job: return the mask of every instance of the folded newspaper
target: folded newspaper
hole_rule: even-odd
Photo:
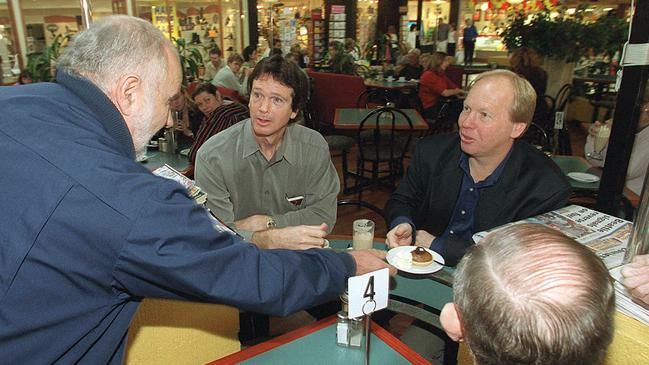
[[[194,199],[199,205],[203,205],[207,199],[207,194],[197,186],[196,186],[194,181],[181,174],[181,173],[166,164],[152,171],[152,173],[158,176],[172,180],[177,182],[184,186],[187,190],[190,198]],[[224,223],[207,208],[205,207],[206,210],[214,228],[219,232],[238,236],[241,238],[236,232]]]
[[[616,298],[616,306],[622,312],[637,319],[649,326],[649,311],[640,304],[634,302],[631,296],[621,283],[621,277],[619,273],[626,250],[627,244],[632,231],[632,223],[616,217],[577,205],[572,205],[563,208],[502,226],[486,231],[475,233],[472,239],[477,243],[489,233],[508,226],[525,223],[533,223],[542,224],[559,231],[590,248],[604,263],[615,280]]]
[[[204,204],[207,199],[207,194],[201,190],[198,186],[195,185],[194,181],[188,178],[170,166],[166,164],[152,171],[152,173],[158,176],[172,180],[177,182],[184,186],[187,190],[189,197],[195,200],[199,204]]]

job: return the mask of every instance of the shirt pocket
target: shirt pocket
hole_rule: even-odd
[[[303,209],[307,207],[313,195],[314,194],[308,194],[301,192],[295,193],[285,193],[283,201],[283,205],[290,211],[295,211]]]

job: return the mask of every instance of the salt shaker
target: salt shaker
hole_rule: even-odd
[[[336,341],[337,345],[347,347],[350,345],[349,326],[349,321],[347,317],[347,313],[343,311],[339,311],[337,315],[336,332]]]

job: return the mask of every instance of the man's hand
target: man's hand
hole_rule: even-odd
[[[416,241],[416,246],[418,246],[426,248],[430,248],[432,244],[433,241],[436,237],[424,230],[417,230]]]
[[[234,222],[236,229],[254,232],[266,230],[268,229],[267,224],[267,215],[254,215]]]
[[[275,249],[279,248],[290,249],[298,249],[321,248],[324,246],[324,238],[327,234],[327,224],[323,223],[319,226],[313,225],[304,225],[281,228],[255,232],[250,240],[260,248],[269,249]]]
[[[407,223],[401,223],[393,228],[387,233],[386,242],[389,248],[394,248],[394,247],[410,245],[412,244],[412,226]]]
[[[632,296],[649,305],[649,255],[640,255],[635,257],[630,265],[628,265],[622,269],[621,273],[623,277],[623,283],[628,289]]]
[[[371,272],[385,268],[388,268],[390,275],[394,276],[397,272],[396,268],[386,263],[384,260],[388,252],[374,249],[368,249],[366,250],[355,250],[348,252],[354,259],[356,263],[356,276]]]

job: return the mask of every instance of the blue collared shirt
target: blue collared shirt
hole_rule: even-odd
[[[434,239],[431,245],[431,249],[437,252],[442,252],[447,237],[453,236],[463,240],[471,240],[473,235],[474,215],[479,199],[481,190],[494,185],[498,180],[511,154],[512,148],[493,172],[484,180],[476,183],[470,173],[469,160],[469,156],[462,151],[459,161],[459,166],[464,173],[459,195],[457,200],[449,223],[445,230],[441,235]]]

